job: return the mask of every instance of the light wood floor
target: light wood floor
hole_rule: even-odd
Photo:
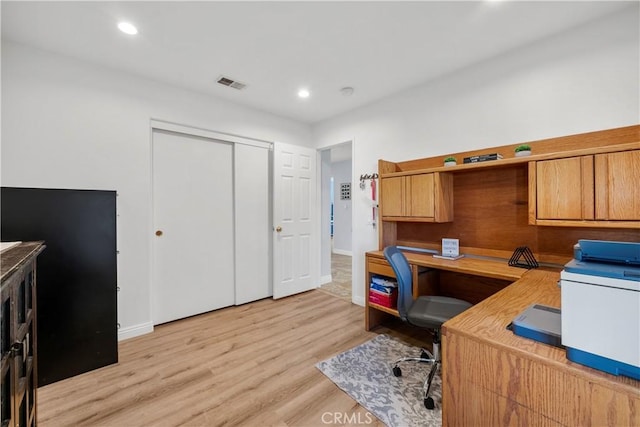
[[[323,285],[318,289],[349,302],[352,300],[352,260],[351,256],[343,255],[332,253],[331,258],[331,263],[332,281]]]
[[[333,413],[366,421],[367,411],[344,393],[314,367],[317,362],[362,343],[376,335],[364,330],[364,309],[319,291],[315,290],[278,301],[267,299],[237,307],[233,307],[158,326],[153,333],[121,342],[119,346],[119,363],[43,387],[38,390],[38,422],[43,426],[221,426],[312,426],[335,425]],[[422,332],[395,324],[392,329],[380,328],[375,333],[387,333],[415,345],[424,345]],[[382,425],[376,418],[371,425]]]

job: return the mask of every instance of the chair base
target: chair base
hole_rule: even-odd
[[[423,399],[425,407],[429,410],[433,410],[435,407],[435,403],[433,399],[430,395],[432,381],[440,366],[441,362],[439,358],[439,343],[434,341],[434,352],[436,356],[427,350],[423,349],[420,357],[404,357],[395,361],[392,370],[394,376],[399,377],[403,376],[399,363],[410,362],[427,363],[432,365],[429,373],[423,384]]]

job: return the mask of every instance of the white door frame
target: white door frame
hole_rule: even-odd
[[[319,237],[318,241],[317,256],[321,260],[324,255],[321,242],[322,236],[322,186],[326,177],[322,176],[322,159],[321,152],[329,150],[345,144],[351,143],[351,180],[352,186],[351,190],[352,206],[351,214],[352,230],[352,236],[353,238],[353,229],[355,225],[355,213],[356,209],[354,205],[356,203],[355,196],[361,192],[353,186],[358,182],[355,171],[355,137],[338,143],[318,148],[317,161],[317,169],[319,176],[317,184],[317,202],[319,217],[317,233]],[[357,295],[356,290],[356,286],[361,286],[361,281],[356,278],[352,275],[352,295]],[[354,272],[355,254],[355,243],[352,238],[352,255],[351,271]],[[331,251],[328,255],[331,256]],[[351,302],[360,303],[355,301]]]

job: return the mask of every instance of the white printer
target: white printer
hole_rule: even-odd
[[[566,347],[567,357],[571,361],[616,375],[623,375],[640,380],[640,243],[587,240],[580,240],[574,248],[574,259],[566,264],[561,274],[561,327],[562,345]]]

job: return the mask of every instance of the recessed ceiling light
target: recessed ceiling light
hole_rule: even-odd
[[[132,35],[136,35],[138,32],[137,28],[132,24],[127,22],[119,22],[118,25],[119,30],[127,34]]]
[[[301,98],[307,98],[310,96],[310,92],[306,89],[300,89],[298,92],[298,96]]]

